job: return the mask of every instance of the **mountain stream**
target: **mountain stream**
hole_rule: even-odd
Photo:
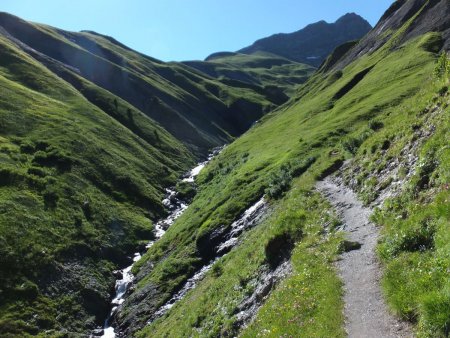
[[[134,277],[131,271],[134,263],[140,260],[142,256],[140,252],[136,252],[133,257],[133,261],[131,265],[121,270],[118,274],[120,278],[116,280],[115,291],[115,295],[111,302],[111,311],[108,317],[105,321],[103,329],[100,332],[100,337],[105,338],[115,338],[116,334],[115,329],[110,324],[112,318],[115,314],[119,305],[120,305],[124,302],[127,291],[132,284]],[[169,215],[164,219],[157,222],[154,227],[154,231],[155,239],[149,242],[146,246],[147,250],[164,235],[168,228],[174,223],[177,218],[181,216],[188,207],[188,205],[177,197],[177,192],[172,188],[167,188],[164,200],[162,202],[165,207],[169,210]],[[188,172],[182,180],[186,182],[194,182],[195,178],[207,164],[209,162],[218,154],[222,151],[223,147],[219,147],[214,149],[209,155],[206,161],[198,163],[197,166]],[[99,336],[94,333],[92,336]]]

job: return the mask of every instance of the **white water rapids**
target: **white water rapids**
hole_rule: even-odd
[[[218,246],[216,256],[209,264],[205,265],[190,278],[186,282],[182,288],[176,293],[162,306],[155,313],[147,323],[150,324],[156,319],[162,316],[173,307],[173,305],[182,299],[191,290],[196,287],[197,283],[203,279],[208,271],[212,268],[214,264],[234,247],[238,243],[240,235],[245,231],[254,226],[259,221],[261,216],[265,213],[266,207],[266,203],[263,197],[243,212],[239,219],[232,223],[231,229],[227,235],[225,241]]]
[[[133,264],[141,259],[141,254],[138,252],[134,254],[133,263],[129,266],[120,271],[122,277],[116,281],[115,290],[115,296],[111,302],[112,308],[110,313],[104,324],[102,338],[115,338],[116,334],[115,329],[109,323],[117,310],[118,306],[122,304],[125,300],[125,295],[132,283],[134,278],[133,274],[131,272]],[[175,221],[189,206],[176,197],[177,193],[174,189],[166,189],[166,195],[164,200],[162,201],[163,205],[169,209],[170,213],[166,218],[157,222],[154,228],[155,239],[151,241],[146,245],[146,249],[148,249],[165,234],[166,231]],[[218,154],[224,148],[222,147],[213,150],[213,151],[208,157],[206,161],[200,163],[189,172],[183,180],[185,182],[194,182],[195,178],[212,158]]]

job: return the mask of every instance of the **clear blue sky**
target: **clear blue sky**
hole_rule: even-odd
[[[234,51],[249,45],[258,39],[275,33],[295,31],[310,23],[322,20],[333,22],[342,15],[348,12],[356,12],[374,25],[394,0],[126,0],[0,0],[0,11],[6,11],[28,20],[47,24],[71,31],[90,30],[111,36],[134,49],[165,61],[203,59],[211,53],[219,51]]]

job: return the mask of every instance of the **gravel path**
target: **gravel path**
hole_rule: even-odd
[[[345,328],[350,338],[376,338],[413,337],[409,325],[400,321],[390,314],[384,302],[380,287],[380,280],[381,276],[380,267],[375,251],[378,235],[378,228],[368,220],[372,210],[364,207],[355,194],[337,180],[328,178],[317,183],[316,187],[330,202],[335,208],[344,225],[344,230],[348,241],[361,243],[361,248],[343,253],[337,264],[339,272],[344,284],[344,299]]]

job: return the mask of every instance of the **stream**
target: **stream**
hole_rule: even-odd
[[[259,223],[266,213],[267,209],[267,204],[264,199],[264,197],[262,197],[242,214],[237,221],[233,222],[228,233],[224,237],[224,241],[218,245],[215,249],[216,254],[215,258],[201,268],[190,278],[186,282],[182,288],[176,293],[162,306],[157,310],[147,323],[148,326],[150,324],[155,320],[163,315],[172,308],[174,304],[184,298],[184,297],[188,292],[196,287],[197,283],[203,279],[206,274],[219,259],[223,257],[234,247],[238,244],[239,238],[242,233]]]
[[[136,252],[134,255],[132,264],[116,273],[121,277],[116,280],[114,297],[111,302],[111,310],[109,316],[105,321],[104,326],[101,331],[100,337],[105,338],[116,338],[115,328],[110,325],[111,320],[115,314],[118,308],[125,300],[126,293],[133,282],[134,277],[131,271],[134,264],[141,259],[142,256],[140,252]],[[164,235],[168,228],[174,223],[177,218],[181,216],[188,207],[188,205],[177,197],[177,193],[174,188],[167,188],[166,191],[165,197],[162,202],[165,207],[169,210],[169,215],[164,219],[157,222],[154,227],[154,232],[155,238],[146,245],[147,250]],[[217,155],[222,151],[224,147],[219,147],[214,149],[208,156],[207,160],[199,163],[192,169],[184,175],[183,182],[194,182],[195,178],[208,163]],[[99,335],[94,333],[92,336],[94,337]],[[195,281],[190,282],[195,285]],[[192,281],[195,276],[189,280]]]

